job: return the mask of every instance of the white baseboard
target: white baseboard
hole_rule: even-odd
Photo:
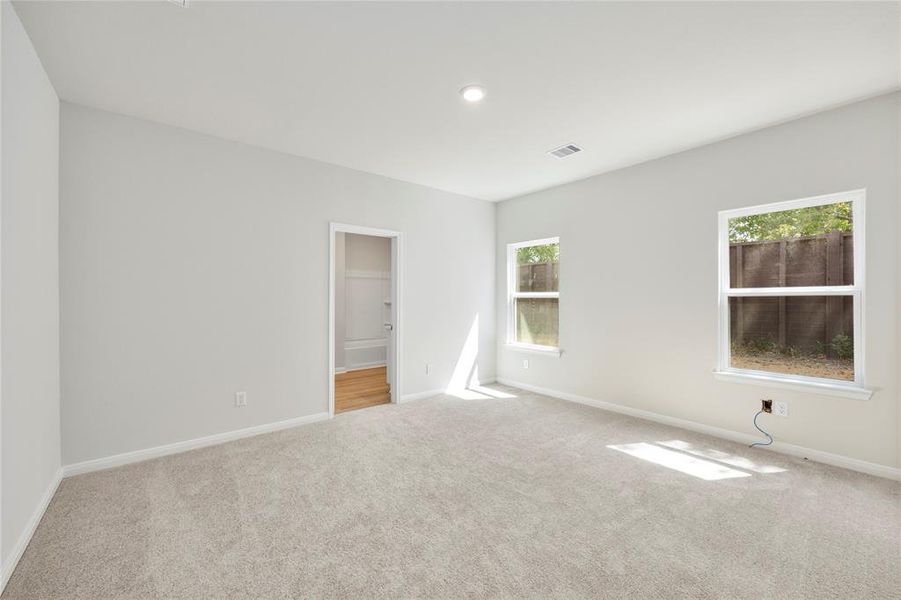
[[[702,424],[643,410],[564,392],[558,391],[498,377],[498,383],[556,398],[587,405],[617,413],[644,419],[689,430],[740,443],[749,444],[759,440],[757,436]],[[777,441],[762,448],[789,455],[885,478],[901,481],[901,469]]]
[[[27,524],[17,540],[8,559],[2,566],[2,572],[0,572],[0,593],[2,593],[32,538],[63,477],[63,470],[59,468],[45,491]]]
[[[382,360],[373,361],[357,363],[352,366],[345,369],[345,372],[362,370],[374,368],[379,367],[383,367],[387,366],[386,361]]]
[[[401,397],[400,402],[401,403],[425,399],[448,393],[448,390],[444,388],[429,390],[405,395]],[[497,381],[495,377],[492,376],[478,381],[475,385],[480,386],[488,385]]]
[[[386,361],[372,361],[374,362],[362,363],[356,364],[352,366],[343,368],[336,368],[334,373],[344,373],[357,371],[370,369],[380,367],[386,367],[387,365]]]
[[[403,395],[399,400],[400,403],[404,403],[428,398],[444,394],[445,390],[443,389],[437,389]]]
[[[65,477],[106,469],[177,453],[227,442],[262,434],[327,420],[330,415],[326,412],[260,425],[213,435],[125,453],[103,458],[81,462],[64,466],[62,472]]]

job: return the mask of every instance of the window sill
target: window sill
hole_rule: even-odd
[[[525,344],[508,342],[504,345],[507,349],[516,351],[532,353],[558,357],[562,354],[562,350],[560,348]]]
[[[869,400],[875,391],[853,385],[837,383],[823,383],[739,372],[727,371],[714,371],[714,376],[717,380],[735,383],[764,386],[817,394],[850,398],[860,400]]]

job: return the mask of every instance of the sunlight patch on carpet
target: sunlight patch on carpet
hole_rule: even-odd
[[[708,481],[751,476],[749,473],[743,472],[712,461],[706,460],[649,443],[640,442],[631,444],[610,445],[606,447],[640,459],[699,478]]]
[[[688,453],[700,457],[717,461],[738,468],[764,474],[778,473],[785,472],[787,469],[772,465],[765,465],[758,464],[751,460],[743,457],[726,453],[718,450],[698,447],[690,443],[679,440],[666,441],[656,442],[658,445]]]

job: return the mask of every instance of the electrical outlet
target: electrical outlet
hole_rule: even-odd
[[[425,367],[425,371],[426,375],[430,375],[432,371],[432,364],[430,363],[426,363]]]
[[[773,401],[769,399],[761,399],[761,411],[768,413],[773,413]]]
[[[247,406],[247,396],[246,392],[235,392],[235,407],[243,407]]]
[[[523,359],[522,363],[523,369],[529,369],[529,360],[527,359]]]
[[[789,412],[788,403],[784,401],[773,401],[773,408],[772,413],[777,416],[785,417],[789,417]]]

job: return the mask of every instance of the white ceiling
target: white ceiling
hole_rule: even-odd
[[[15,5],[62,99],[178,126],[483,199],[503,199],[658,157],[901,86],[898,3],[472,3],[394,3],[206,2],[190,0],[186,9],[164,0],[149,2],[19,2]],[[472,82],[484,84],[489,94],[479,106],[463,103],[457,90]],[[572,141],[586,150],[565,160],[554,160],[545,151]]]

